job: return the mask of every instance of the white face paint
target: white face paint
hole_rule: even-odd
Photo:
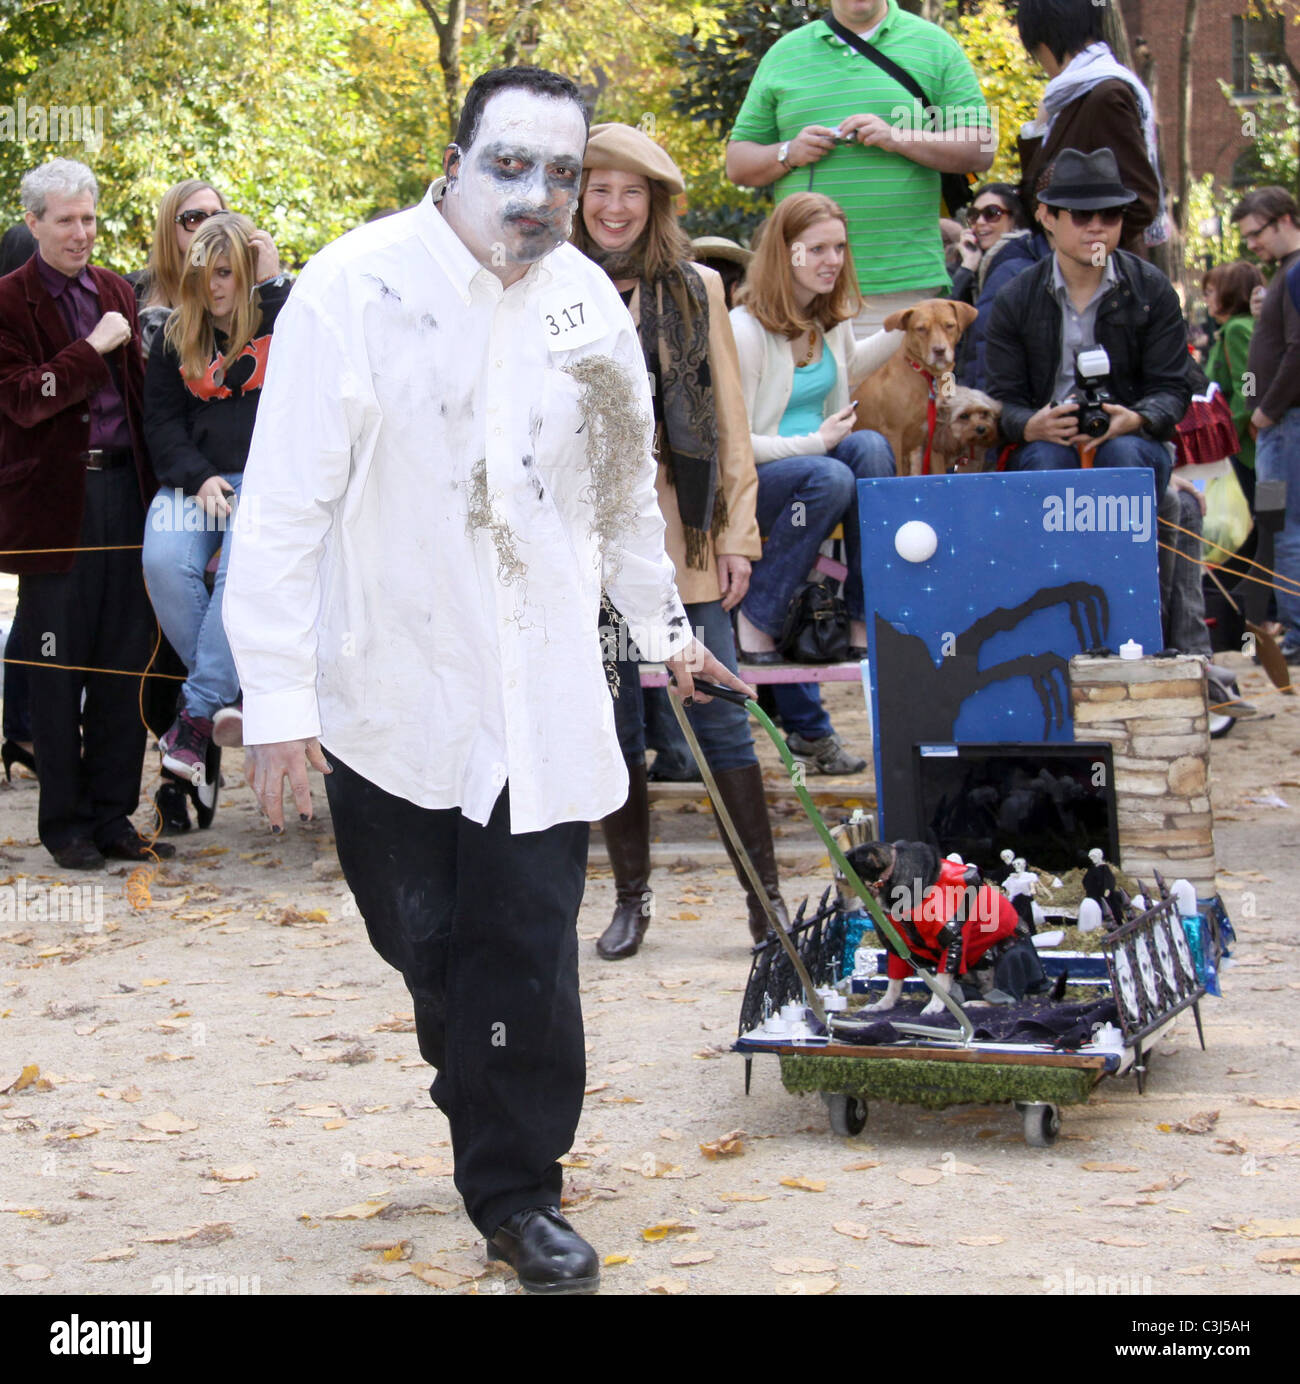
[[[507,88],[492,96],[482,109],[474,142],[453,167],[443,205],[444,214],[476,259],[509,282],[519,277],[525,266],[538,260],[568,238],[576,205],[587,128],[581,110],[571,100],[539,95],[524,88]]]

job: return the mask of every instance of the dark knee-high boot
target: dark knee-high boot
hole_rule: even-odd
[[[760,765],[752,765],[715,773],[714,777],[720,794],[745,849],[754,865],[767,897],[783,926],[789,926],[788,913],[781,894],[764,786]],[[749,927],[755,943],[763,941],[770,931],[768,917],[725,831],[719,822],[719,833],[747,897]]]
[[[635,762],[628,760],[629,792],[623,807],[602,819],[602,830],[616,885],[616,907],[611,922],[597,942],[597,952],[603,959],[621,959],[636,954],[650,920],[652,897],[649,887],[650,865],[649,809],[646,764],[643,759]]]

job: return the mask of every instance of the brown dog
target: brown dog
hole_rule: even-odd
[[[958,386],[950,392],[941,391],[938,401],[937,424],[933,446],[932,471],[938,475],[948,471],[980,471],[992,468],[996,463],[1001,403],[979,390]]]
[[[850,397],[858,402],[854,427],[873,429],[883,434],[892,446],[898,475],[919,475],[926,440],[928,404],[932,378],[937,401],[942,398],[944,376],[952,373],[957,342],[978,315],[975,308],[967,304],[941,299],[927,299],[887,317],[883,328],[907,333],[903,346],[882,367],[852,386]]]

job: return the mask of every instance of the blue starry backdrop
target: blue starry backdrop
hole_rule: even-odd
[[[972,649],[981,683],[960,705],[950,738],[955,743],[1073,740],[1067,683],[1057,675],[1065,713],[1061,726],[1046,726],[1043,704],[1030,676],[1012,671],[1016,661],[1051,652],[1066,660],[1097,642],[1114,650],[1133,639],[1149,653],[1162,648],[1157,557],[1157,526],[1153,473],[1144,469],[1092,469],[859,480],[859,513],[871,676],[877,783],[881,783],[881,739],[910,729],[898,721],[899,698],[887,696],[883,707],[875,623],[877,611],[899,631],[922,639],[940,679],[946,636],[959,636],[993,611],[1043,600],[1051,603],[1008,616],[1007,628],[992,632]],[[898,530],[913,519],[929,524],[938,543],[932,557],[920,562],[904,560],[895,549]],[[939,691],[939,683],[908,686],[908,700]],[[1048,596],[1048,589],[1073,584],[1074,603]],[[1087,614],[1089,603],[1100,624],[1100,639],[1094,642]],[[1072,612],[1084,633],[1081,643]]]

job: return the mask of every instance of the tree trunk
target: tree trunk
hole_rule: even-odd
[[[1190,183],[1192,80],[1192,51],[1198,16],[1199,0],[1185,0],[1183,26],[1180,48],[1177,135],[1177,171],[1176,192],[1173,209],[1173,220],[1178,231],[1185,234],[1187,223],[1187,206]]]
[[[438,38],[438,59],[444,82],[444,101],[448,125],[448,141],[454,140],[461,104],[461,83],[460,62],[463,33],[466,16],[466,0],[448,0],[446,19],[441,16],[433,0],[418,0],[430,19]]]

